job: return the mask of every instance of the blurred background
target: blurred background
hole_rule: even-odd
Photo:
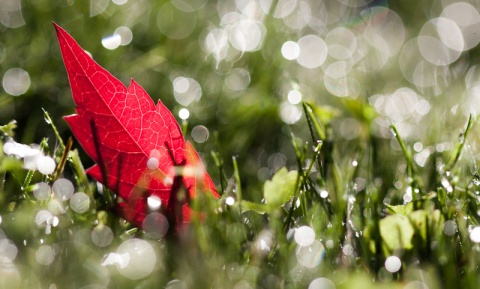
[[[321,119],[330,125],[333,140],[338,143],[338,154],[342,156],[354,154],[359,142],[372,137],[377,144],[400,154],[400,149],[388,126],[395,122],[400,133],[413,146],[416,164],[423,167],[432,154],[450,150],[471,112],[475,115],[480,109],[480,70],[478,66],[480,34],[480,3],[476,1],[420,1],[328,0],[227,0],[223,1],[193,0],[150,1],[140,0],[0,0],[0,125],[14,119],[19,123],[15,139],[23,144],[38,143],[45,135],[50,138],[51,148],[55,148],[55,138],[51,129],[43,120],[42,108],[49,112],[64,139],[71,135],[62,117],[74,113],[74,105],[53,27],[52,21],[66,29],[93,58],[126,85],[134,78],[155,101],[160,100],[171,110],[179,122],[188,121],[187,137],[202,155],[215,182],[220,181],[209,152],[218,151],[226,163],[227,175],[231,175],[230,157],[237,156],[244,186],[248,187],[247,198],[258,200],[263,196],[255,190],[282,166],[296,166],[291,133],[301,141],[311,141],[301,101],[312,103]],[[471,158],[472,170],[476,169],[475,140],[465,154]],[[92,164],[84,155],[85,166]]]

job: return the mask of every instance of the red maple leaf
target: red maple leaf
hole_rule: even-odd
[[[204,192],[209,191],[213,196],[218,197],[214,184],[205,170],[197,153],[190,143],[185,142],[179,126],[172,114],[160,101],[156,105],[141,86],[132,79],[128,88],[93,60],[64,29],[54,24],[76,107],[77,114],[64,117],[81,146],[97,164],[87,170],[87,174],[105,185],[111,190],[117,192],[123,201],[118,204],[118,210],[122,217],[140,227],[148,212],[147,197],[156,196],[160,198],[163,210],[170,222],[178,223],[189,222],[191,210],[188,206],[188,200],[194,197],[197,191]],[[182,183],[186,189],[186,193],[181,194]]]

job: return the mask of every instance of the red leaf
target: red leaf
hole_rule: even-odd
[[[117,193],[124,201],[118,205],[120,214],[127,220],[138,226],[142,225],[143,220],[148,213],[147,198],[151,196],[158,196],[162,202],[162,208],[171,222],[188,222],[190,217],[189,199],[194,197],[197,191],[210,191],[214,197],[218,197],[215,187],[209,175],[205,171],[198,155],[190,143],[185,142],[179,126],[172,114],[160,101],[155,105],[144,89],[132,79],[128,88],[92,59],[65,30],[54,24],[76,107],[77,114],[64,117],[73,133],[87,153],[97,163],[86,171],[89,175]],[[182,198],[178,198],[182,181],[188,193]],[[175,167],[183,167],[183,175],[177,176]]]

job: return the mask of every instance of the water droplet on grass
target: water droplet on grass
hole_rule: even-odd
[[[54,159],[48,156],[44,156],[42,155],[37,158],[37,168],[39,172],[45,175],[49,175],[53,173],[56,165]]]
[[[73,195],[70,200],[70,205],[73,211],[74,211],[78,213],[82,213],[86,212],[89,208],[90,204],[90,200],[87,194],[86,194],[82,192],[78,192],[74,194]]]
[[[457,226],[456,222],[452,220],[449,220],[445,222],[443,226],[443,232],[448,236],[453,236],[457,231]]]
[[[231,206],[232,205],[235,203],[235,198],[231,196],[228,196],[225,201],[226,204]]]
[[[289,90],[287,98],[290,103],[296,105],[294,104],[299,104],[302,100],[302,94],[297,90],[294,89],[290,91]]]
[[[35,198],[40,201],[48,199],[51,193],[51,189],[49,185],[47,183],[43,182],[38,182],[40,183],[35,184],[33,192]]]
[[[480,227],[476,227],[472,229],[470,233],[470,239],[475,243],[480,243]]]
[[[71,198],[74,192],[74,187],[71,181],[68,180],[63,178],[59,179],[53,183],[52,188],[53,192],[55,196],[58,200],[65,201]]]
[[[321,191],[320,192],[320,197],[325,199],[325,197],[326,199],[329,195],[328,191],[324,190],[323,190]]]
[[[385,267],[389,272],[394,273],[400,270],[402,264],[401,263],[401,259],[396,256],[391,256],[387,258],[385,262]]]

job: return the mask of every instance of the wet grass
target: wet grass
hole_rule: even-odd
[[[322,119],[314,105],[305,103],[304,109],[311,137],[311,141],[303,141],[291,132],[291,143],[297,162],[296,167],[282,168],[264,183],[262,191],[252,192],[247,184],[242,186],[242,173],[233,157],[233,175],[227,175],[221,153],[211,152],[221,179],[217,180],[222,198],[216,199],[202,193],[190,204],[197,212],[190,225],[165,237],[138,229],[123,221],[114,214],[115,194],[87,179],[77,151],[70,140],[64,143],[59,137],[54,151],[44,142],[41,148],[46,152],[54,152],[58,166],[52,175],[42,175],[35,171],[25,171],[20,160],[1,154],[0,165],[2,191],[0,195],[1,277],[3,289],[15,284],[21,287],[73,286],[79,288],[90,285],[100,288],[348,288],[452,288],[456,286],[477,288],[479,280],[479,202],[480,176],[467,170],[460,160],[475,120],[471,115],[460,137],[449,151],[440,152],[430,145],[427,163],[420,168],[410,143],[403,139],[395,125],[391,126],[392,135],[400,149],[400,154],[392,150],[385,155],[382,140],[369,133],[355,142],[351,142],[347,151],[332,136],[328,120]],[[36,183],[42,181],[51,185],[60,177],[70,180],[78,191],[84,191],[90,198],[90,206],[87,212],[78,213],[69,202],[56,201],[57,207],[53,207],[54,196],[46,200],[37,200],[33,195]],[[132,263],[134,273],[126,273],[120,263],[107,263],[106,258],[113,252],[119,253],[126,240],[146,240],[155,256],[152,268]],[[56,219],[44,222],[37,221],[40,210],[49,210]],[[4,142],[13,133],[15,125],[11,123],[2,127]],[[395,171],[381,169],[396,155]],[[261,202],[248,199],[253,193],[262,194]],[[46,113],[47,121],[55,132],[55,127]],[[130,251],[133,260],[138,251]]]

